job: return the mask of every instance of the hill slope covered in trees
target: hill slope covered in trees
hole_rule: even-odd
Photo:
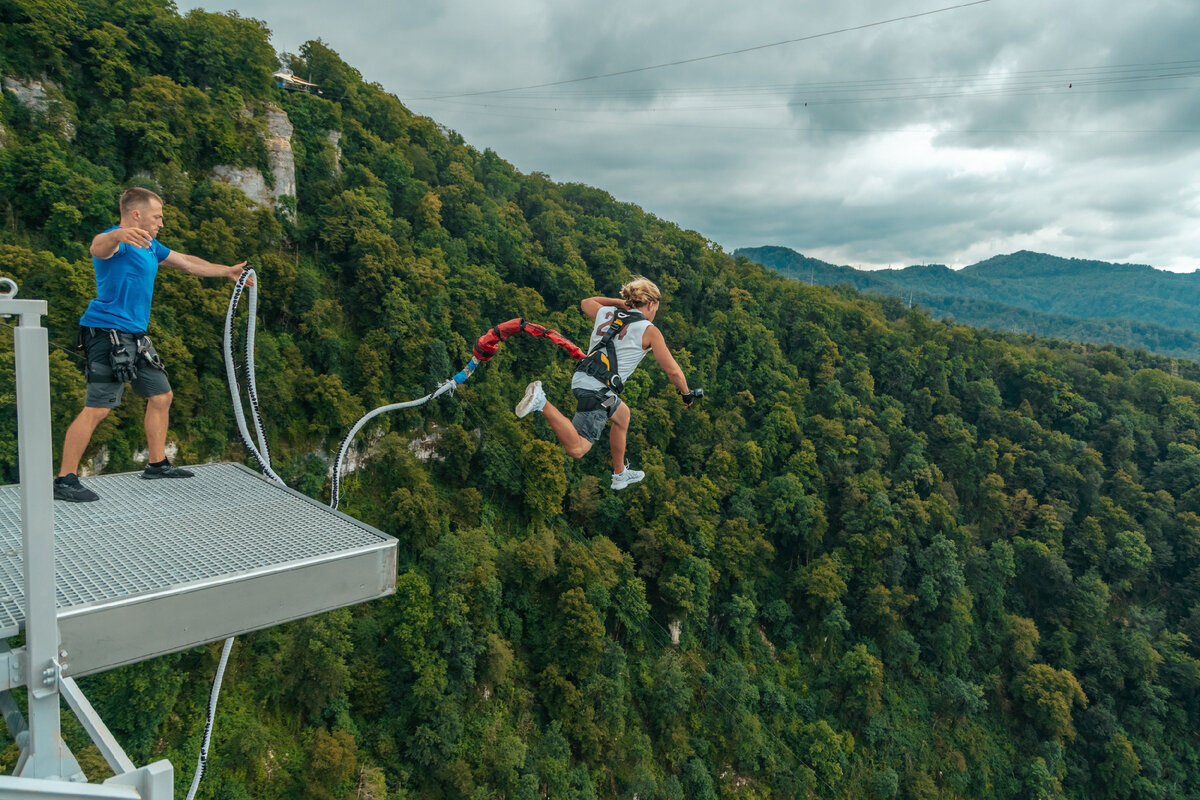
[[[863,270],[829,264],[802,255],[787,247],[741,248],[734,253],[797,280],[826,286],[849,285],[866,292],[896,297],[967,325],[1092,343],[1139,347],[1164,355],[1200,361],[1200,273],[1172,273],[1145,266],[1062,258],[1025,251],[994,257],[955,271],[940,265],[911,266],[903,269]]]
[[[563,458],[542,418],[516,420],[510,410],[528,379],[543,378],[555,401],[566,400],[571,363],[542,341],[513,341],[452,398],[378,420],[363,467],[345,485],[341,509],[399,537],[400,571],[396,596],[240,638],[227,673],[203,798],[905,798],[1190,798],[1200,795],[1200,394],[1196,371],[1141,352],[1080,347],[937,322],[899,302],[788,281],[599,190],[519,173],[500,157],[413,113],[319,42],[305,44],[290,66],[327,89],[324,97],[279,93],[263,24],[198,10],[181,17],[167,1],[9,0],[0,5],[0,74],[45,86],[49,104],[32,110],[7,90],[0,101],[0,269],[50,306],[55,447],[83,397],[73,327],[92,290],[86,241],[115,218],[116,193],[131,182],[156,188],[169,203],[163,243],[228,264],[245,256],[260,272],[259,390],[278,471],[304,493],[327,495],[327,453],[365,409],[419,395],[467,361],[470,343],[490,325],[521,314],[583,339],[578,300],[645,273],[667,293],[658,323],[705,400],[688,412],[653,365],[630,382],[630,454],[646,485],[610,493],[603,445],[579,463]],[[151,328],[176,384],[171,436],[183,462],[241,458],[219,359],[219,332],[230,285],[162,274]],[[217,645],[83,679],[84,690],[136,762],[170,757],[181,792],[191,779]],[[298,194],[279,211],[263,209],[211,175],[217,164],[269,170],[262,140],[267,103],[281,106],[292,123]],[[110,471],[133,468],[141,434],[138,401],[130,397],[95,436]],[[0,469],[15,480],[13,412],[0,415]],[[104,763],[77,728],[69,738],[95,781]],[[431,438],[436,456],[422,461],[409,445]],[[0,763],[11,768],[17,749],[5,738]],[[3,374],[11,374],[11,345],[2,345]]]

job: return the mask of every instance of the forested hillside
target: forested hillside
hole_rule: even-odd
[[[1025,333],[1083,342],[1141,348],[1163,355],[1200,361],[1200,273],[1171,273],[1146,266],[1062,258],[1025,251],[994,257],[955,271],[940,265],[911,266],[902,269],[864,270],[828,264],[784,247],[741,248],[734,253],[797,280],[827,286],[848,285],[869,293],[896,297],[925,309],[938,318],[949,317],[963,324],[1003,331]]]
[[[181,17],[167,0],[0,0],[0,76],[45,91],[41,110],[7,89],[0,100],[0,272],[49,302],[55,447],[85,391],[72,343],[94,279],[85,243],[116,218],[115,197],[128,184],[151,186],[168,201],[163,243],[226,264],[247,257],[259,273],[258,387],[277,470],[304,493],[327,499],[328,454],[363,411],[423,393],[467,362],[471,342],[492,324],[521,315],[582,339],[588,330],[577,302],[644,273],[666,292],[657,322],[703,401],[687,411],[659,369],[648,362],[625,392],[633,411],[629,455],[646,484],[611,493],[604,444],[578,463],[563,457],[542,417],[517,421],[511,410],[527,381],[539,377],[568,408],[571,361],[542,340],[512,340],[452,398],[380,419],[362,438],[367,462],[345,484],[341,509],[399,537],[400,568],[394,597],[240,638],[226,676],[202,798],[578,799],[953,798],[1194,798],[1200,795],[1200,390],[1195,371],[1143,353],[996,334],[940,322],[899,302],[787,280],[597,189],[518,172],[499,155],[411,112],[317,40],[289,57],[291,69],[325,88],[322,96],[283,93],[270,82],[276,63],[262,22],[195,10]],[[230,283],[162,273],[151,328],[175,385],[171,435],[182,463],[241,459],[218,349]],[[135,761],[171,758],[180,797],[190,782],[219,644],[81,680],[84,690]],[[263,140],[268,103],[291,120],[298,194],[267,210],[211,176],[218,164],[269,171]],[[130,396],[93,439],[109,471],[133,469],[141,435],[139,402]],[[0,469],[16,480],[12,385],[0,384]],[[75,726],[69,740],[94,781],[104,777],[104,761]],[[0,765],[11,770],[18,750],[3,738]],[[11,376],[12,345],[2,343],[0,373]],[[414,455],[415,440],[435,441],[433,458]]]

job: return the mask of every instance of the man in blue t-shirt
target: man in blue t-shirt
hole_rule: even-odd
[[[246,262],[233,266],[219,265],[166,248],[154,238],[163,226],[163,202],[155,192],[136,187],[125,191],[120,200],[120,225],[95,236],[90,247],[96,278],[96,295],[81,318],[80,341],[86,352],[87,392],[84,407],[66,431],[59,475],[54,482],[54,499],[83,503],[100,499],[96,493],[81,484],[75,471],[97,425],[119,404],[126,382],[147,401],[144,421],[150,462],[143,472],[143,478],[188,478],[194,473],[169,464],[165,451],[170,406],[173,395],[163,364],[147,335],[155,279],[160,264],[199,277],[223,277],[237,281]]]

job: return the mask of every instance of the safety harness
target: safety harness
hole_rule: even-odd
[[[165,365],[154,347],[151,339],[146,333],[132,334],[135,343],[136,351],[132,353],[121,337],[121,332],[115,329],[94,328],[87,326],[81,326],[77,344],[80,349],[84,349],[84,335],[99,336],[107,336],[110,345],[108,362],[112,371],[111,378],[102,378],[93,375],[89,368],[86,379],[90,382],[108,382],[127,383],[136,379],[139,363],[144,360],[148,365],[159,370],[166,371]]]
[[[620,394],[624,387],[623,379],[619,376],[615,340],[628,325],[646,319],[640,311],[618,308],[612,320],[608,323],[608,327],[598,342],[576,367],[576,372],[581,372],[600,381],[606,389],[615,394]]]

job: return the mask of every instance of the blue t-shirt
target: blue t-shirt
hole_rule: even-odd
[[[159,264],[172,252],[153,238],[149,248],[140,248],[122,242],[111,257],[103,260],[93,257],[97,294],[80,319],[81,325],[99,328],[110,328],[133,333],[146,332],[148,328],[155,279]],[[120,226],[115,226],[103,232],[110,232]]]

